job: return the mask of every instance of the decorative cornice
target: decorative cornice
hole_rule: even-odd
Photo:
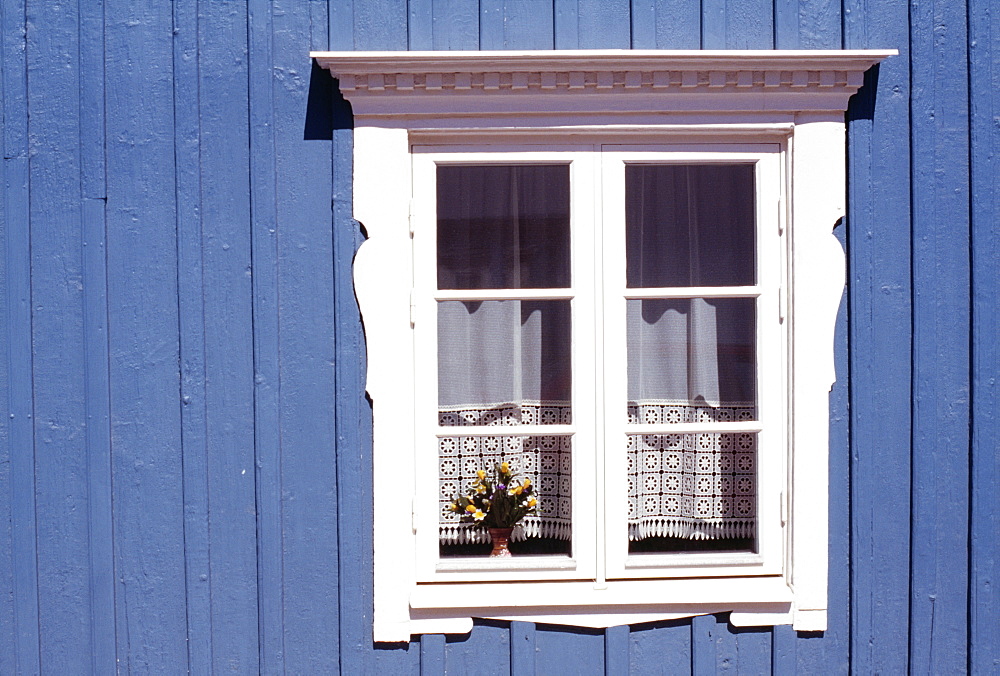
[[[455,114],[502,112],[570,112],[664,110],[761,110],[814,111],[845,110],[848,97],[862,85],[864,72],[878,61],[897,53],[893,50],[795,51],[660,51],[634,50],[556,51],[518,52],[312,52],[312,57],[339,80],[342,93],[354,104],[356,115],[406,115],[446,110],[452,107],[440,101],[442,94],[452,94]],[[546,100],[554,95],[571,96],[575,102],[561,105]],[[428,97],[439,101],[429,105]]]

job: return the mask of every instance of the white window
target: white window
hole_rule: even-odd
[[[793,624],[800,629],[825,628],[827,393],[833,380],[832,332],[843,284],[843,253],[830,232],[844,209],[843,111],[864,70],[886,52],[631,53],[412,53],[326,53],[314,55],[337,75],[355,113],[355,211],[370,235],[355,263],[356,288],[365,322],[375,426],[375,639],[404,640],[414,633],[469,631],[472,617],[516,618],[596,627],[730,610],[733,624]],[[540,510],[523,523],[512,559],[490,559],[483,533],[461,522],[446,507],[479,470],[503,461],[533,480]]]

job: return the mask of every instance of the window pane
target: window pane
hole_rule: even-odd
[[[756,417],[755,318],[755,298],[693,298],[689,299],[633,299],[627,301],[628,414],[631,423],[659,423],[750,420]]]
[[[629,553],[714,550],[719,551],[754,551],[756,532],[756,433],[685,433],[684,434],[632,435],[627,436],[629,510],[628,519]]]
[[[438,303],[438,323],[439,425],[446,426],[510,424],[568,424],[571,420],[570,408],[571,386],[571,329],[570,300],[523,301],[505,300],[501,301],[443,301]]]
[[[631,165],[626,165],[626,217],[627,287],[722,286],[754,285],[755,277],[754,263],[755,255],[755,204],[754,169],[752,165]]]
[[[438,289],[561,288],[570,287],[569,210],[569,165],[551,165],[437,166],[437,229]]]
[[[514,533],[510,549],[515,554],[569,554],[571,549],[572,475],[571,437],[567,435],[541,435],[537,436],[450,436],[439,439],[440,556],[463,556],[486,555],[490,552],[489,538],[485,531],[475,528],[475,520],[455,512],[451,506],[456,497],[474,492],[478,470],[483,470],[491,478],[498,463],[507,462],[519,485],[525,478],[530,479],[530,491],[521,494],[537,499],[536,513],[525,516]]]

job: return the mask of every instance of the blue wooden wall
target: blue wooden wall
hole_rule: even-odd
[[[177,673],[668,674],[996,673],[1000,668],[1000,337],[1000,130],[1000,15],[993,0],[739,0],[0,0],[3,165],[0,180],[0,508],[0,674]],[[351,218],[351,116],[328,76],[311,65],[308,50],[602,48],[896,48],[852,102],[849,118],[849,217],[838,232],[849,253],[849,281],[836,342],[839,381],[831,396],[830,626],[824,634],[797,634],[788,628],[732,630],[723,615],[590,632],[527,623],[479,622],[469,637],[425,636],[407,645],[375,646],[371,643],[370,408],[363,394],[364,340],[352,289],[350,263],[363,235]]]

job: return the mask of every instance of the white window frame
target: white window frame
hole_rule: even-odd
[[[369,236],[355,259],[355,286],[365,325],[369,364],[367,388],[374,408],[375,641],[403,641],[418,633],[459,633],[471,630],[473,616],[598,627],[727,611],[734,626],[792,624],[798,630],[826,629],[829,389],[834,381],[833,332],[844,283],[844,253],[831,231],[845,211],[844,110],[868,68],[895,51],[853,51],[774,51],[319,52],[311,55],[337,77],[355,115],[354,207]],[[424,321],[433,304],[422,302],[412,283],[419,196],[414,194],[414,147],[557,146],[583,143],[640,147],[725,144],[779,144],[782,148],[782,200],[778,207],[786,257],[781,288],[774,296],[784,318],[785,401],[782,429],[785,438],[777,515],[782,524],[780,567],[757,575],[738,567],[720,578],[717,566],[701,564],[672,570],[697,577],[611,579],[597,571],[588,579],[521,580],[515,570],[501,581],[463,570],[460,581],[441,583],[420,573],[416,531],[437,520],[421,513],[413,479],[419,475],[414,392],[418,367],[411,323]]]

